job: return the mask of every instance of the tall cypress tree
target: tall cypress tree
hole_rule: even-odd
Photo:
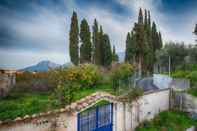
[[[158,48],[158,35],[156,26],[155,22],[153,22],[152,27],[152,40],[153,48],[154,54],[155,52]]]
[[[112,57],[112,61],[117,62],[119,59],[118,55],[116,54],[116,50],[114,44],[113,46]]]
[[[141,77],[143,72],[144,72],[144,67],[143,69],[144,63],[144,56],[146,55],[147,51],[147,42],[146,33],[144,28],[143,17],[142,9],[140,8],[138,19],[138,23],[135,23],[134,29],[136,38],[136,57],[138,68],[138,73],[139,77]]]
[[[95,58],[96,60],[96,53],[97,55],[96,50],[97,47],[98,49],[99,42],[98,44],[99,40],[99,34],[98,23],[96,19],[94,19],[94,24],[92,28],[93,29],[92,44],[92,63],[94,63],[95,65],[96,61]]]
[[[76,65],[78,65],[79,61],[79,51],[78,53],[79,47],[78,48],[79,41],[79,35],[78,37],[79,33],[78,24],[77,13],[75,12],[73,12],[71,20],[71,26],[69,34],[69,51],[71,62]]]
[[[85,62],[90,63],[91,61],[92,47],[91,42],[91,34],[89,28],[88,22],[84,19],[83,19],[80,26],[80,38],[82,43],[80,49],[80,62],[83,63],[87,63]]]
[[[127,34],[126,47],[125,62],[127,62],[131,63],[135,62],[136,52],[136,43],[135,34],[133,32],[132,30],[132,32]]]
[[[103,37],[103,33],[102,26],[100,26],[100,31],[99,29],[98,36],[97,37],[98,41],[95,46],[95,64],[98,65],[102,65],[103,54],[102,53],[102,49]]]
[[[161,32],[159,32],[159,48],[160,50],[163,46],[163,42],[162,39]]]
[[[102,63],[103,61],[103,66],[105,66],[106,67],[111,65],[112,61],[112,52],[110,43],[109,36],[106,34],[103,35],[103,41],[102,50],[103,54],[102,52],[103,56],[103,58]]]
[[[129,62],[130,61],[130,57],[129,53],[130,55],[129,47],[130,49],[131,37],[129,32],[128,31],[126,41],[126,45],[125,58],[125,62]]]

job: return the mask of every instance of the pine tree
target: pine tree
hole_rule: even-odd
[[[80,34],[81,44],[82,42],[80,49],[80,63],[90,63],[91,61],[92,48],[91,41],[91,34],[89,28],[88,22],[84,19],[83,19],[80,26]]]
[[[96,50],[97,47],[98,49],[99,42],[98,44],[99,40],[99,33],[98,24],[96,19],[94,19],[94,24],[92,28],[93,29],[92,44],[92,63],[94,63],[95,65],[96,61],[95,58],[96,60],[96,53],[97,55]]]
[[[102,50],[103,54],[102,52],[103,56],[103,58],[102,63],[103,61],[103,66],[107,67],[111,65],[112,61],[112,52],[110,43],[109,36],[106,34],[103,35],[103,41]]]
[[[112,61],[117,62],[119,61],[119,58],[117,54],[116,55],[116,50],[114,44],[113,46],[112,57]]]
[[[79,61],[79,51],[78,53],[79,47],[78,48],[79,41],[79,35],[78,37],[79,33],[78,24],[77,13],[75,12],[73,12],[71,20],[71,26],[69,34],[69,51],[71,62],[76,65],[78,65]]]

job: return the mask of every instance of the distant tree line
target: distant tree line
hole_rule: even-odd
[[[71,62],[75,65],[86,63],[92,63],[100,66],[104,66],[106,67],[111,65],[112,61],[117,61],[118,57],[115,50],[115,46],[113,46],[113,52],[111,45],[109,35],[103,32],[102,26],[98,24],[97,20],[95,18],[94,23],[92,29],[92,33],[91,33],[89,25],[86,19],[81,20],[80,29],[79,28],[78,23],[77,12],[73,12],[71,20],[71,23],[69,37],[69,52],[71,60]]]
[[[134,26],[130,33],[128,32],[126,40],[125,63],[126,62],[128,62],[133,64],[136,65],[139,77],[140,76],[144,74],[152,74],[153,72],[154,62],[155,64],[156,59],[155,55],[156,51],[161,49],[163,44],[162,42],[162,38],[161,34],[157,29],[156,25],[154,21],[152,23],[151,20],[150,11],[145,10],[143,14],[142,8],[141,10],[140,8],[138,18],[138,22],[134,23]]]
[[[197,67],[197,46],[195,45],[186,45],[186,44],[182,42],[183,43],[177,42],[169,42],[165,44],[165,45],[161,50],[157,51],[156,55],[158,67],[162,69],[160,69],[159,70],[161,71],[159,72],[163,72],[168,71],[169,62],[169,58],[170,60],[171,71],[182,70],[191,70]]]

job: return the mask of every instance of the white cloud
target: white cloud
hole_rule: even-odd
[[[67,9],[63,10],[54,10],[50,8],[46,7],[42,7],[37,5],[31,5],[36,11],[36,13],[29,16],[24,16],[16,13],[11,16],[8,16],[15,12],[9,11],[9,15],[4,15],[4,24],[6,24],[15,36],[16,40],[17,48],[22,48],[23,50],[13,49],[10,54],[10,51],[1,51],[0,60],[0,67],[15,67],[17,68],[22,67],[36,63],[41,60],[48,59],[58,63],[64,63],[69,61],[68,40],[69,39],[70,19],[73,10],[77,11],[79,19],[86,18],[89,22],[90,27],[91,29],[95,17],[103,27],[104,32],[110,35],[111,44],[116,45],[117,51],[120,52],[124,51],[125,47],[125,43],[126,37],[127,32],[132,30],[133,25],[137,20],[139,8],[147,9],[151,11],[152,19],[156,20],[159,30],[161,30],[163,37],[165,41],[174,40],[185,41],[190,43],[194,41],[192,34],[193,26],[197,20],[197,16],[194,16],[196,9],[183,17],[185,18],[178,18],[174,16],[170,16],[165,14],[165,12],[161,12],[158,8],[162,3],[162,0],[116,0],[131,12],[129,17],[128,15],[122,16],[121,15],[108,10],[103,10],[99,8],[94,7],[90,8],[84,8],[77,6],[73,0],[64,0],[63,4],[62,6]],[[20,42],[21,39],[23,39],[30,47],[25,52]],[[32,48],[35,48],[39,50],[33,51]],[[175,26],[171,23],[176,23]],[[176,22],[179,20],[183,22]],[[177,28],[181,26],[183,28]]]

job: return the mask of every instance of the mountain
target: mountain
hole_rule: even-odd
[[[125,54],[125,52],[117,52],[117,54],[119,58],[119,62],[124,62]]]
[[[53,69],[61,66],[61,65],[54,63],[50,61],[42,61],[38,63],[38,64],[27,67],[23,69],[20,70],[23,71],[30,71],[31,72],[36,71],[40,72],[44,71],[48,71],[49,69]]]

